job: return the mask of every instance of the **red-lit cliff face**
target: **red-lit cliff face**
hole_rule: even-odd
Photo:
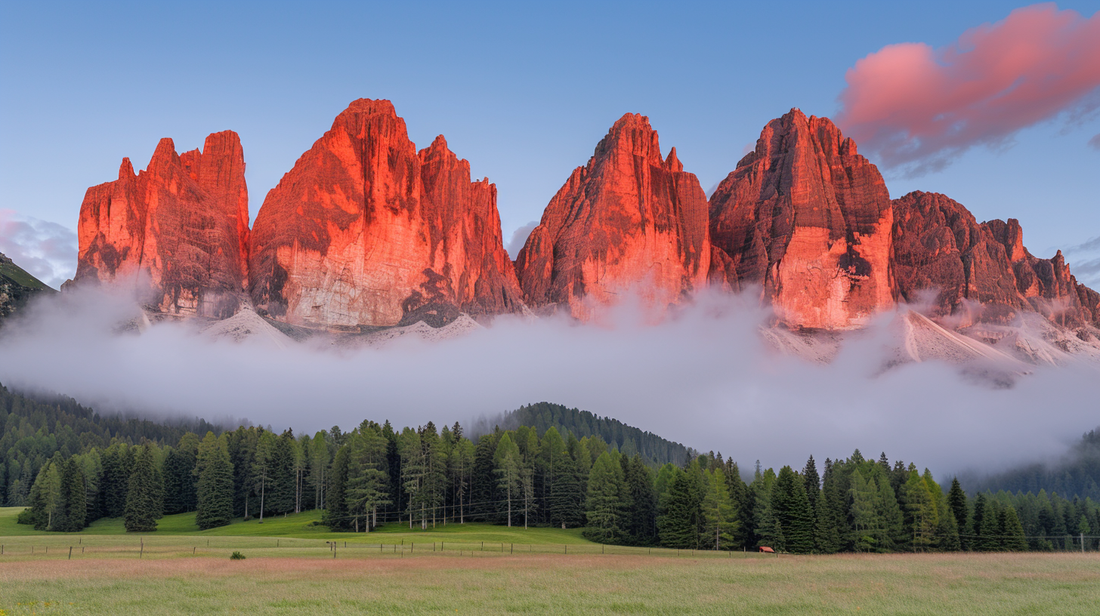
[[[76,282],[138,282],[148,305],[160,312],[221,318],[234,314],[246,288],[249,238],[249,223],[243,152],[237,133],[226,131],[208,135],[202,151],[195,150],[177,156],[171,139],[161,139],[147,169],[136,175],[128,158],[121,163],[118,180],[89,188],[82,204],[78,225],[79,255]]]
[[[615,123],[586,166],[577,168],[547,206],[540,223],[531,233],[515,264],[528,304],[543,311],[564,310],[581,319],[588,319],[596,307],[612,304],[629,292],[637,293],[648,308],[661,312],[672,304],[676,304],[705,286],[710,263],[706,198],[695,175],[684,172],[674,149],[662,160],[657,134],[643,115],[627,114]]]
[[[1052,259],[1039,259],[1030,254],[1023,245],[1021,228],[1016,220],[994,220],[980,224],[965,207],[941,194],[913,192],[894,201],[895,221],[895,273],[900,298],[909,302],[925,301],[922,292],[937,291],[932,308],[938,314],[962,314],[967,322],[976,320],[1003,321],[1011,319],[1019,309],[1041,312],[1056,323],[1070,326],[1096,322],[1100,317],[1100,303],[1096,292],[1077,283],[1060,252]]]
[[[765,300],[771,302],[781,319],[791,325],[810,328],[843,329],[858,326],[879,311],[890,309],[895,303],[890,264],[892,213],[887,187],[876,167],[858,154],[854,141],[845,138],[828,118],[807,117],[796,109],[766,125],[755,147],[721,183],[710,199],[710,236],[715,247],[711,278],[735,290],[761,284]]]
[[[252,234],[251,295],[258,310],[282,321],[312,327],[386,326],[425,320],[431,324],[448,323],[460,310],[476,316],[522,311],[523,303],[512,265],[503,247],[494,186],[486,181],[471,182],[469,164],[449,151],[442,136],[418,155],[390,101],[355,100],[268,195],[257,216]]]

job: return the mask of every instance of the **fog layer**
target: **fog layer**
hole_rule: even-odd
[[[937,363],[908,364],[882,372],[892,315],[885,315],[868,334],[844,346],[832,364],[820,365],[776,353],[764,345],[758,330],[770,315],[741,298],[705,296],[657,326],[645,325],[636,311],[621,308],[597,325],[580,325],[557,319],[498,318],[491,326],[456,339],[431,342],[402,339],[380,348],[347,349],[307,343],[278,348],[262,340],[240,343],[208,340],[193,325],[160,323],[139,334],[118,324],[142,322],[134,306],[88,291],[41,301],[27,316],[0,329],[0,380],[5,386],[67,394],[100,410],[122,409],[160,416],[183,414],[211,419],[239,416],[258,424],[309,432],[337,425],[348,431],[366,418],[416,426],[431,420],[441,425],[506,411],[531,402],[550,401],[606,415],[698,449],[719,451],[745,465],[801,465],[811,453],[817,459],[845,457],[858,447],[865,455],[912,461],[939,474],[974,469],[991,470],[1059,453],[1100,421],[1098,372],[1090,366],[1037,370],[1004,390],[965,379],[956,367]]]

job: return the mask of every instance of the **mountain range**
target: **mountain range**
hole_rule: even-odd
[[[277,326],[354,333],[419,323],[441,328],[465,314],[481,322],[502,314],[566,314],[583,321],[632,294],[657,318],[706,289],[755,294],[775,312],[777,324],[790,332],[835,333],[861,329],[877,314],[916,304],[931,326],[954,331],[977,328],[997,340],[994,329],[1034,318],[1099,350],[1100,294],[1076,281],[1061,253],[1044,260],[1027,252],[1017,220],[978,222],[963,205],[942,194],[914,192],[892,200],[881,173],[828,118],[808,117],[796,108],[765,125],[753,151],[744,156],[708,199],[695,175],[685,170],[674,147],[663,156],[657,133],[643,115],[627,114],[615,122],[585,165],[576,168],[550,202],[513,263],[503,247],[495,186],[486,179],[471,180],[469,163],[451,152],[443,135],[418,152],[390,101],[361,99],[353,102],[267,195],[250,228],[243,147],[234,131],[210,134],[202,149],[177,154],[171,139],[161,139],[147,168],[139,172],[124,158],[117,179],[88,189],[79,213],[79,269],[69,286],[99,283],[138,285],[146,308],[157,315],[225,319],[248,307]]]

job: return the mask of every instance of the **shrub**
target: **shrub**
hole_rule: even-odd
[[[230,559],[235,560],[242,560],[246,558],[240,551],[235,551],[231,554]]]

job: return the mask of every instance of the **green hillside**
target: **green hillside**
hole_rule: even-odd
[[[54,290],[18,266],[8,257],[0,253],[0,320],[17,311],[25,305],[30,298],[39,293],[54,293]]]

